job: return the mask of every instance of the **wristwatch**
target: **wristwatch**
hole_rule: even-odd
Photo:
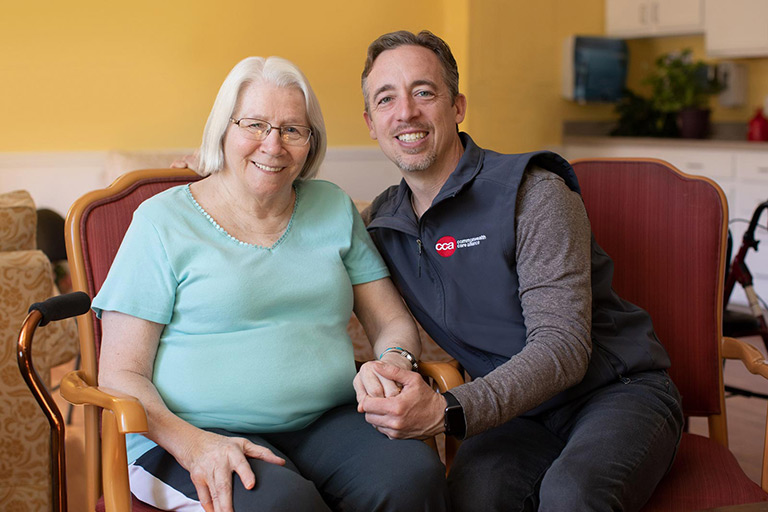
[[[466,425],[463,408],[457,399],[449,392],[445,392],[443,395],[447,403],[444,413],[444,426],[445,434],[455,437],[459,439],[464,439],[466,432]]]

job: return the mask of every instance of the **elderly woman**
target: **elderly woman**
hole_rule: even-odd
[[[92,305],[103,325],[99,384],[137,396],[147,409],[149,429],[145,436],[132,435],[128,441],[132,492],[141,500],[166,510],[244,511],[255,510],[446,510],[444,470],[433,451],[420,441],[392,441],[371,427],[355,407],[353,347],[345,329],[353,307],[382,360],[409,370],[420,349],[417,332],[350,199],[334,184],[313,179],[327,149],[325,128],[318,102],[304,75],[284,59],[250,57],[235,66],[222,85],[207,122],[199,155],[200,181],[168,190],[144,202],[137,210],[108,277]],[[366,372],[367,386],[388,394],[397,392],[390,382]]]

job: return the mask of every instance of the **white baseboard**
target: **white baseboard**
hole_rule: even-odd
[[[106,187],[120,174],[134,169],[167,167],[179,155],[189,154],[194,150],[185,148],[150,151],[49,152],[22,153],[0,153],[0,192],[22,189],[30,192],[38,208],[49,208],[64,216],[72,202],[82,195],[92,190]],[[400,172],[381,152],[377,147],[331,147],[328,151],[318,177],[336,183],[354,199],[369,201],[387,187],[400,182]]]

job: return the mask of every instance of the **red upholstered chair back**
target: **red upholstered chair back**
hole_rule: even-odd
[[[683,397],[683,407],[687,416],[717,416],[723,412],[722,369],[720,356],[721,324],[727,219],[727,205],[722,190],[710,179],[685,175],[664,161],[633,159],[576,160],[573,165],[579,180],[585,205],[597,243],[611,256],[615,264],[614,287],[619,295],[648,311],[660,340],[670,355],[672,363],[670,372]]]
[[[91,192],[78,199],[69,210],[65,227],[68,258],[74,289],[85,292],[92,298],[97,294],[104,281],[132,218],[133,212],[141,202],[168,188],[198,180],[200,176],[187,169],[159,169],[135,171],[123,175],[107,188]],[[99,424],[97,407],[85,406],[86,475],[89,510],[93,510],[101,493]],[[97,366],[101,336],[101,326],[94,314],[90,313],[77,318],[81,348],[81,367],[89,384],[95,385],[97,381]]]
[[[68,230],[76,229],[80,244],[84,277],[81,284],[85,285],[83,290],[93,298],[100,289],[106,277],[127,229],[130,224],[134,210],[145,200],[166,189],[201,179],[195,172],[185,169],[178,170],[161,169],[134,171],[122,176],[106,189],[95,191],[81,198],[76,202],[70,215],[77,209],[78,217],[77,225],[68,225]],[[101,335],[99,322],[94,320],[95,342],[98,356]]]

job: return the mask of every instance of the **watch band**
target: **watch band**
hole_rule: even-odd
[[[466,423],[463,408],[457,399],[449,392],[445,392],[443,395],[447,403],[444,414],[444,426],[445,434],[455,437],[459,439],[464,439],[466,432]]]
[[[396,352],[405,358],[410,362],[412,371],[418,371],[418,363],[415,357],[407,350],[400,347],[390,347],[385,350],[379,355],[379,359],[389,352]]]

